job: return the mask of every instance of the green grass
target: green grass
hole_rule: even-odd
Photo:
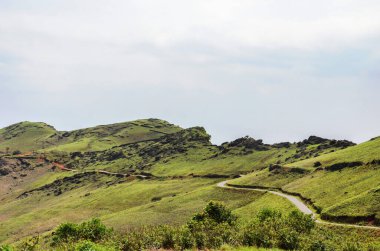
[[[58,132],[46,124],[26,122],[0,130],[0,151],[6,147],[28,151],[33,149],[45,152],[48,158],[80,170],[105,170],[122,173],[133,172],[148,172],[159,177],[151,180],[134,180],[130,178],[123,180],[114,177],[100,176],[87,176],[74,182],[63,182],[59,187],[65,192],[57,197],[53,195],[55,187],[35,192],[25,199],[15,199],[23,192],[50,184],[56,180],[76,174],[68,172],[51,172],[48,165],[29,170],[26,177],[11,181],[18,183],[9,194],[2,195],[0,206],[0,241],[12,242],[23,237],[40,233],[47,233],[60,223],[68,221],[79,222],[92,217],[99,217],[108,225],[121,232],[144,225],[154,225],[165,224],[180,225],[187,221],[193,213],[199,211],[211,200],[223,202],[237,214],[243,222],[249,221],[256,212],[265,207],[275,208],[284,212],[294,209],[293,205],[284,198],[268,193],[218,188],[214,185],[223,179],[189,178],[191,174],[198,175],[216,174],[229,176],[246,173],[244,177],[230,181],[235,184],[281,188],[287,191],[299,193],[308,198],[327,216],[366,216],[374,214],[380,220],[380,167],[375,165],[365,165],[353,168],[345,168],[340,171],[315,170],[314,163],[321,162],[323,168],[341,162],[361,161],[365,163],[380,159],[380,138],[342,150],[333,147],[320,149],[318,145],[302,145],[292,144],[288,147],[265,146],[266,150],[254,150],[244,146],[212,145],[206,131],[201,128],[182,129],[162,120],[148,119],[89,128],[67,132]],[[80,157],[71,157],[70,152],[81,151],[84,155]],[[113,159],[108,157],[117,152],[122,152],[123,157]],[[283,167],[269,171],[269,166],[276,163]],[[187,177],[180,180],[178,176]]]
[[[25,151],[29,151],[34,149],[38,149],[44,147],[46,141],[50,136],[55,134],[56,130],[50,126],[44,123],[40,123],[28,122],[27,121],[16,124],[10,126],[2,129],[0,129],[0,151],[6,152],[6,148],[9,147],[9,153],[16,150]]]
[[[267,169],[254,172],[239,179],[231,181],[232,184],[272,187],[281,188],[286,191],[300,193],[304,197],[311,199],[317,207],[321,208],[322,214],[329,216],[350,216],[352,217],[376,215],[376,219],[380,219],[380,177],[379,166],[366,164],[362,166],[353,168],[345,168],[339,171],[326,171],[324,170],[314,171],[310,173],[300,174],[283,171],[276,173]],[[286,166],[291,167],[305,168],[312,171],[314,163],[318,161],[321,162],[323,167],[338,163],[345,162],[361,161],[365,163],[380,159],[380,138],[355,146],[317,157],[289,164]]]
[[[0,151],[5,152],[8,146],[10,151],[19,150],[24,152],[33,150],[48,151],[62,151],[66,152],[87,151],[98,151],[108,149],[114,146],[147,140],[156,139],[164,135],[174,133],[180,131],[180,127],[171,124],[165,121],[156,119],[143,119],[130,122],[119,123],[108,125],[104,125],[88,128],[67,132],[61,132],[57,131],[52,127],[44,123],[27,122],[23,122],[1,129],[0,130]]]
[[[314,158],[310,158],[305,160],[289,164],[289,166],[302,167],[309,168],[313,166],[315,162],[321,162],[322,166],[330,166],[330,165],[342,162],[352,162],[356,161],[369,162],[376,159],[379,160],[380,158],[380,138],[376,138],[376,139],[348,148]]]
[[[125,231],[130,228],[146,225],[171,224],[183,224],[195,212],[203,208],[208,201],[212,200],[224,202],[230,207],[236,210],[236,213],[244,219],[248,220],[254,212],[265,206],[266,202],[271,202],[268,206],[284,210],[291,208],[291,204],[276,196],[252,191],[242,191],[215,187],[217,180],[211,179],[156,180],[138,181],[133,181],[110,186],[99,185],[107,182],[110,178],[104,177],[103,181],[91,184],[66,192],[59,196],[47,196],[46,192],[39,192],[27,198],[14,201],[0,206],[0,214],[4,218],[0,223],[0,241],[12,242],[19,238],[35,233],[43,233],[52,229],[61,222],[70,221],[78,222],[93,217],[100,217],[109,225],[120,231]],[[41,184],[48,179],[43,176]]]

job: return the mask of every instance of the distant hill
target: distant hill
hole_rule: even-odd
[[[51,126],[44,123],[32,122],[23,122],[9,126],[0,130],[0,151],[6,151],[8,146],[10,151],[18,150],[23,151],[39,150],[50,151],[67,151],[71,152],[78,151],[95,151],[107,149],[111,147],[128,143],[136,142],[158,138],[164,135],[179,131],[181,128],[162,120],[156,119],[146,119],[129,122],[106,125],[102,125],[94,127],[71,131],[57,131]]]
[[[54,127],[41,122],[31,122],[25,121],[0,129],[0,151],[6,152],[7,151],[13,151],[17,150],[24,151],[42,149],[51,136],[59,132],[57,132]]]

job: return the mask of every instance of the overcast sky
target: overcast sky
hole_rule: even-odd
[[[214,144],[246,135],[262,139],[266,142],[295,141],[314,135],[360,142],[380,134],[380,0],[190,0],[0,0],[0,128],[24,120],[46,122],[63,131],[91,126],[151,117],[164,119],[184,127],[203,125],[212,136]]]

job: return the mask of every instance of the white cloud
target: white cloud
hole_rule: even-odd
[[[268,102],[279,102],[287,109],[293,109],[294,105],[288,98],[304,100],[302,95],[311,95],[308,90],[315,91],[309,99],[314,101],[325,92],[332,98],[339,95],[338,101],[344,101],[344,97],[339,96],[342,90],[352,90],[361,85],[363,92],[362,100],[378,89],[373,83],[378,79],[377,66],[380,60],[380,0],[240,0],[236,1],[228,0],[127,0],[2,0],[0,4],[0,85],[3,90],[13,90],[11,96],[18,91],[36,91],[36,99],[60,93],[70,96],[74,91],[78,97],[75,102],[91,103],[94,97],[86,97],[88,90],[100,96],[106,91],[115,95],[135,89],[159,90],[157,99],[169,114],[179,115],[189,104],[164,104],[167,95],[181,97],[196,93],[206,93],[224,100],[211,100],[229,111],[231,116],[244,116],[252,110],[245,122],[255,124],[254,117],[277,111],[262,104]],[[371,107],[365,120],[369,123],[376,124],[371,116],[375,109]],[[218,120],[227,116],[216,117],[210,109],[204,117]],[[204,106],[215,107],[203,97]],[[203,115],[202,106],[194,110]],[[251,107],[262,107],[262,112]],[[2,93],[4,102],[8,93]],[[245,97],[246,92],[255,98]],[[257,128],[265,128],[265,122]]]

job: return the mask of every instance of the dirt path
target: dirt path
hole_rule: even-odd
[[[365,226],[350,224],[338,223],[322,221],[323,220],[318,220],[317,217],[318,215],[311,210],[303,201],[296,197],[291,195],[286,194],[281,192],[273,191],[268,189],[250,188],[240,188],[236,187],[228,186],[228,182],[231,180],[227,180],[221,182],[216,185],[219,187],[229,189],[250,190],[263,192],[267,192],[279,196],[286,198],[302,212],[308,215],[312,215],[312,219],[317,219],[316,223],[321,224],[339,226],[350,227],[368,229],[373,229],[380,230],[380,227],[374,226]]]
[[[97,169],[91,170],[85,170],[79,171],[75,169],[71,169],[66,167],[62,164],[55,162],[52,163],[52,164],[57,167],[61,170],[63,171],[74,172],[86,173],[89,172],[96,172],[102,174],[114,176],[125,177],[138,177],[143,179],[148,178],[148,176],[139,174],[128,174],[111,172],[103,170],[95,170]]]

